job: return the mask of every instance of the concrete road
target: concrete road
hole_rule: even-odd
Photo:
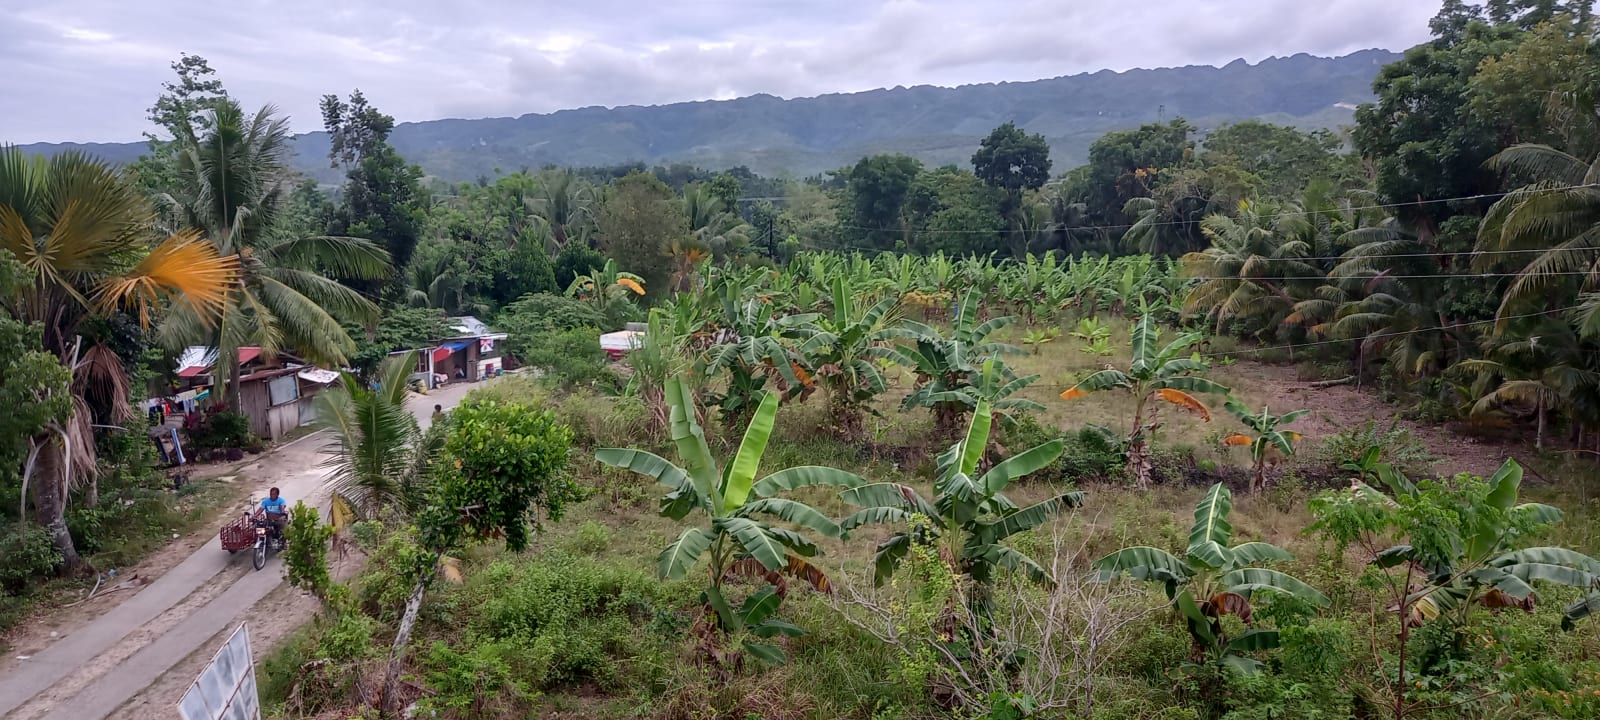
[[[0,677],[0,717],[43,717],[49,720],[101,720],[219,632],[282,583],[281,563],[272,560],[262,571],[247,573],[218,595],[185,616],[164,633],[139,647],[126,660],[95,663],[131,634],[184,600],[235,562],[249,563],[246,554],[231,555],[222,551],[216,538],[144,589],[76,632],[71,632]],[[271,451],[242,471],[254,486],[252,499],[264,497],[268,488],[275,485],[291,504],[300,499],[320,508],[326,518],[327,493],[319,466],[326,456],[320,450],[329,441],[326,433],[316,433]],[[451,409],[471,390],[483,384],[446,386],[428,395],[412,397],[407,406],[426,428],[435,404]],[[59,684],[78,688],[65,697],[54,697],[51,688]]]

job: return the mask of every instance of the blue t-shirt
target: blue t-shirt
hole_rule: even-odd
[[[281,497],[274,499],[269,497],[261,501],[261,506],[264,511],[270,514],[286,514],[287,510],[286,500]]]

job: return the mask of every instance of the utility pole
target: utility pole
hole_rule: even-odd
[[[775,219],[774,215],[769,214],[767,218],[767,237],[769,253],[769,257],[775,264],[776,260],[775,234],[774,231]]]

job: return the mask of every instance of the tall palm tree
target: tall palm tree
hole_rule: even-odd
[[[25,266],[29,283],[14,297],[0,299],[0,307],[21,322],[40,324],[44,349],[53,354],[72,372],[71,413],[66,423],[53,423],[45,432],[27,439],[29,450],[21,475],[24,498],[33,479],[37,520],[47,529],[69,572],[81,564],[64,519],[69,494],[77,483],[92,480],[97,467],[87,394],[95,392],[111,396],[114,414],[129,415],[127,374],[114,352],[99,346],[85,346],[79,327],[93,317],[126,310],[146,324],[166,307],[189,314],[199,327],[216,320],[226,305],[228,288],[237,282],[238,258],[221,255],[195,231],[186,230],[161,239],[152,233],[154,213],[135,188],[104,163],[72,151],[45,160],[8,147],[0,148],[0,245]]]
[[[1569,304],[1581,290],[1600,290],[1600,192],[1600,157],[1589,163],[1559,150],[1543,145],[1517,145],[1500,152],[1489,161],[1490,168],[1527,183],[1494,203],[1479,229],[1477,268],[1521,267],[1505,293],[1498,313],[1502,323],[1522,305]]]
[[[1572,411],[1579,400],[1585,398],[1600,384],[1600,374],[1592,369],[1593,348],[1583,344],[1572,327],[1563,320],[1551,318],[1535,318],[1515,323],[1516,339],[1490,337],[1487,341],[1492,344],[1487,358],[1466,360],[1455,365],[1453,369],[1474,376],[1471,391],[1476,400],[1469,413],[1474,417],[1512,406],[1521,406],[1531,410],[1536,419],[1535,448],[1543,450],[1549,413]]]
[[[380,367],[372,387],[363,386],[353,374],[341,372],[340,385],[318,395],[314,402],[319,426],[330,431],[332,438],[323,451],[330,456],[322,464],[334,493],[345,500],[359,516],[373,518],[386,509],[411,510],[422,460],[427,452],[417,421],[405,406],[408,378],[416,364],[416,352],[387,358]]]
[[[725,207],[722,201],[710,192],[710,188],[705,183],[695,183],[685,187],[681,203],[685,216],[689,218],[689,226],[695,240],[700,244],[712,250],[716,257],[724,259],[738,254],[749,245],[751,226],[736,213]]]
[[[1304,258],[1311,256],[1312,244],[1306,239],[1314,230],[1297,207],[1245,201],[1239,205],[1237,218],[1218,214],[1207,216],[1201,223],[1202,232],[1212,242],[1211,247],[1184,255],[1180,261],[1183,275],[1203,279],[1191,292],[1184,306],[1185,313],[1204,307],[1219,332],[1230,318],[1266,320],[1257,324],[1269,329],[1278,325],[1300,299],[1311,293],[1322,279],[1321,271]]]
[[[564,250],[575,236],[581,237],[585,222],[591,218],[595,197],[591,189],[571,171],[558,170],[543,174],[536,196],[528,199],[528,207],[549,226],[553,253],[559,253]]]
[[[177,128],[176,189],[157,198],[168,209],[173,226],[204,234],[220,255],[233,257],[240,270],[219,323],[208,325],[181,307],[163,322],[160,338],[170,347],[204,343],[218,349],[218,365],[226,368],[224,397],[237,408],[240,346],[257,345],[270,354],[287,348],[318,364],[341,365],[356,346],[339,321],[345,319],[371,323],[377,321],[378,307],[356,291],[322,274],[361,280],[378,280],[390,277],[389,255],[381,246],[367,239],[325,236],[287,237],[277,232],[277,222],[289,185],[286,165],[288,126],[270,104],[247,118],[236,103],[227,100],[209,111],[209,125],[203,136],[187,123]]]

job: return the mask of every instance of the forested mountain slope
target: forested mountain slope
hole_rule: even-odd
[[[1204,130],[1230,120],[1257,118],[1309,128],[1337,126],[1351,121],[1353,105],[1371,99],[1371,82],[1379,69],[1399,56],[1383,50],[1368,50],[1335,59],[1302,55],[1250,64],[1240,60],[1220,68],[1206,66],[1094,73],[1027,82],[970,85],[954,88],[920,86],[785,100],[770,95],[658,106],[592,107],[512,118],[452,119],[400,124],[389,138],[397,150],[431,174],[454,181],[544,165],[591,166],[633,162],[685,162],[712,168],[746,165],[762,174],[803,176],[849,164],[866,154],[903,151],[931,165],[968,162],[981,136],[1008,119],[1049,139],[1057,168],[1065,169],[1083,163],[1090,143],[1106,132],[1181,114]],[[327,167],[328,135],[317,131],[295,137],[297,168],[333,182],[339,175]],[[143,143],[84,145],[85,149],[115,162],[131,161],[144,151]],[[53,152],[71,144],[24,145],[27,152]]]

